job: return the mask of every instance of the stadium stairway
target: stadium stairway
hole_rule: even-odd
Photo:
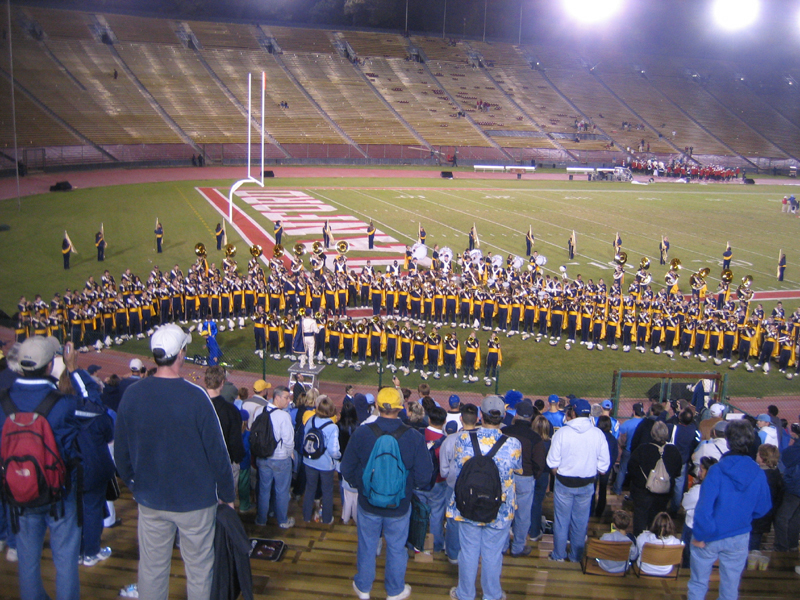
[[[188,22],[184,22],[180,24],[187,35],[191,36],[194,41],[193,48],[199,61],[223,93],[228,99],[242,114],[245,118],[249,117],[247,109],[238,99],[226,84],[216,73],[205,59],[201,52],[201,44],[194,35]],[[264,135],[265,141],[273,145],[283,154],[284,158],[291,158],[290,153],[268,132],[264,130]],[[261,126],[257,118],[251,115],[251,126],[254,130],[253,133],[259,136],[261,132]],[[257,91],[260,85],[256,85]]]
[[[464,119],[471,124],[478,133],[488,144],[501,153],[504,158],[513,162],[514,158],[504,149],[476,123],[472,116],[468,113],[460,103],[445,87],[429,67],[426,59],[420,66],[430,78],[444,93],[448,100],[457,110],[462,112]],[[422,52],[421,48],[416,50]]]
[[[341,136],[343,140],[361,154],[364,158],[368,158],[367,152],[344,131],[319,104],[288,67],[277,53],[271,55],[281,69],[308,101],[312,105],[317,109],[319,113],[337,133]],[[270,34],[266,30],[265,33]],[[278,39],[279,44],[281,39]]]
[[[482,66],[481,70],[494,87],[501,92],[508,102],[514,106],[533,127],[547,138],[552,145],[574,161],[579,162],[577,157],[543,129],[541,125],[503,88],[494,78],[489,70]],[[472,46],[467,42],[465,42],[470,48]]]

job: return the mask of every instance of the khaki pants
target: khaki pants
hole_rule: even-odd
[[[172,553],[176,529],[180,532],[180,550],[184,563],[187,581],[187,600],[209,600],[213,575],[214,551],[213,547],[217,505],[202,509],[183,513],[155,510],[139,505],[138,533],[140,557],[138,571],[138,582],[139,598],[143,600],[167,600],[169,595],[169,582]]]

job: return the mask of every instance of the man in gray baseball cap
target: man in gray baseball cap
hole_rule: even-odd
[[[142,598],[167,598],[169,591],[169,579],[173,539],[177,528],[181,537],[181,553],[185,563],[188,597],[193,598],[208,598],[211,592],[214,556],[213,544],[217,503],[222,502],[232,506],[235,498],[230,462],[217,415],[206,391],[182,378],[180,374],[192,336],[174,324],[160,326],[151,337],[150,346],[157,369],[156,374],[128,387],[120,403],[116,424],[115,459],[120,476],[131,490],[139,508],[139,549],[138,590]]]

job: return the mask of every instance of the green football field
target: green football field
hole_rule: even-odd
[[[267,179],[267,187],[299,190],[365,222],[372,218],[379,229],[403,244],[416,242],[418,222],[426,226],[429,247],[436,243],[459,253],[466,247],[468,229],[475,223],[484,253],[525,255],[525,234],[530,226],[536,238],[535,249],[547,259],[546,272],[555,273],[564,264],[570,277],[612,280],[613,238],[618,232],[628,255],[629,282],[642,257],[650,257],[654,286],[661,285],[667,269],[657,263],[660,236],[667,235],[671,244],[670,257],[682,260],[681,290],[688,293],[690,273],[709,266],[709,291],[715,291],[726,241],[733,247],[734,288],[744,275],[753,275],[755,290],[800,290],[800,253],[796,242],[800,219],[781,213],[780,199],[793,188],[766,186],[675,184],[640,185],[579,181],[460,179],[451,180],[403,178],[399,171],[396,178]],[[223,256],[215,251],[213,230],[220,217],[195,187],[215,187],[226,195],[232,180],[111,186],[24,198],[20,210],[15,200],[0,202],[0,223],[9,227],[0,233],[4,255],[0,267],[0,308],[12,316],[20,294],[30,299],[39,292],[47,302],[55,291],[81,287],[90,274],[98,278],[106,268],[116,277],[127,267],[144,280],[156,263],[164,271],[177,263],[185,270],[194,259],[194,245],[202,241],[210,251],[210,260],[220,262]],[[714,364],[618,351],[589,352],[579,345],[568,351],[516,338],[502,339],[503,357],[500,388],[515,387],[536,394],[608,395],[613,370],[678,371],[715,370]],[[786,381],[775,369],[770,376],[727,371],[730,375],[729,391],[732,396],[796,395],[800,381]],[[252,330],[220,333],[219,340],[229,362],[243,369],[262,370],[253,354]],[[334,380],[378,381],[376,374],[328,368],[324,377]],[[77,249],[69,272],[62,269],[60,247],[65,228]],[[93,237],[103,224],[108,245],[105,263],[96,262]],[[164,254],[155,255],[153,230],[156,217],[165,225]],[[240,201],[236,204],[271,234],[272,224],[254,209]],[[238,246],[240,266],[249,258],[246,245],[231,227],[228,239]],[[784,283],[776,280],[778,252],[785,251],[789,262]],[[566,244],[573,229],[578,240],[575,260],[568,261]],[[469,386],[442,379],[432,386],[458,390]],[[267,362],[268,373],[285,372],[287,362]],[[127,343],[122,349],[145,351],[144,343]],[[784,301],[788,315],[800,300]],[[284,245],[290,247],[297,239],[284,237]],[[763,302],[769,312],[775,302]]]

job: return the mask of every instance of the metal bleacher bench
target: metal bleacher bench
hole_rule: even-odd
[[[493,172],[523,173],[532,173],[536,171],[536,167],[532,166],[508,165],[476,165],[474,165],[474,172],[482,171]]]

